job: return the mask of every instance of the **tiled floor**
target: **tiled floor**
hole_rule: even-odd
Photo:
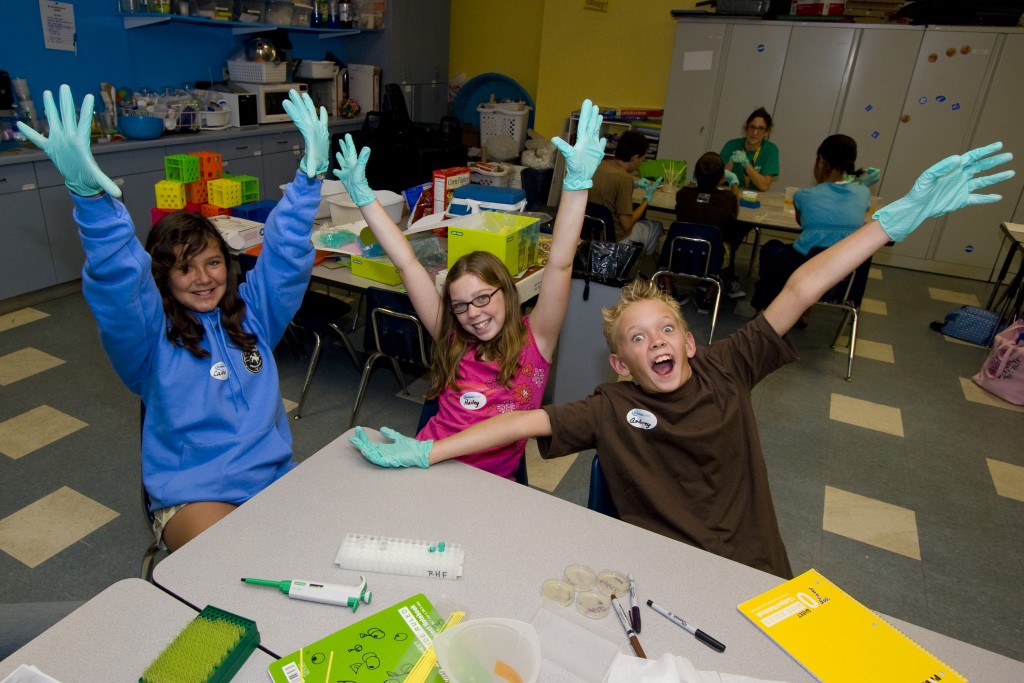
[[[871,607],[1018,659],[1024,659],[1024,615],[1018,607],[1024,584],[1024,410],[987,394],[970,380],[985,358],[987,350],[945,338],[927,327],[957,306],[985,300],[989,289],[981,283],[876,266],[872,267],[862,312],[852,382],[845,382],[846,351],[830,346],[839,317],[833,311],[815,310],[808,328],[791,333],[802,360],[770,375],[755,389],[754,400],[780,524],[795,572],[814,566]],[[0,315],[0,549],[0,593],[7,601],[53,601],[87,599],[120,578],[137,574],[142,553],[149,539],[139,501],[138,402],[119,384],[99,346],[95,326],[79,293]],[[292,423],[296,457],[302,460],[338,435],[348,423],[358,376],[341,347],[326,349],[301,419]],[[573,502],[585,504],[591,453],[543,462],[531,447],[527,455],[531,485]],[[375,372],[358,422],[414,432],[420,404],[396,398],[399,388],[386,366]],[[300,393],[307,360],[279,354],[282,388],[289,411]],[[715,337],[720,338],[746,322],[753,313],[745,301],[725,302]],[[698,339],[706,339],[707,318],[685,309]]]

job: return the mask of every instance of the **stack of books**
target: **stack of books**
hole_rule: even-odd
[[[848,17],[852,17],[855,23],[891,23],[893,16],[907,3],[903,0],[846,0],[844,15]]]

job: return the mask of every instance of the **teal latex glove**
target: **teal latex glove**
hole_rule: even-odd
[[[880,178],[880,169],[873,167],[869,167],[860,177],[855,180],[866,187],[876,184]]]
[[[44,136],[22,122],[18,122],[19,129],[25,137],[42,150],[53,162],[65,179],[66,187],[79,196],[93,196],[103,192],[117,198],[121,197],[121,189],[100,170],[90,151],[90,139],[94,102],[93,94],[87,94],[83,100],[80,114],[77,118],[73,97],[70,88],[66,84],[59,87],[60,112],[59,115],[50,90],[44,91],[44,109],[49,126],[49,138]]]
[[[634,188],[638,188],[646,190],[650,186],[651,182],[649,178],[639,178],[634,181]]]
[[[745,167],[748,163],[748,159],[745,151],[741,150],[737,150],[733,152],[730,160],[734,165],[738,163],[741,167]]]
[[[336,155],[339,168],[334,171],[334,175],[341,181],[356,206],[361,207],[373,203],[376,199],[376,195],[370,187],[365,176],[366,167],[370,153],[369,147],[365,147],[357,154],[354,143],[350,134],[346,134],[344,138],[339,144],[340,150]]]
[[[382,427],[380,431],[386,437],[392,440],[392,443],[371,442],[361,427],[356,427],[354,436],[349,436],[350,443],[356,446],[367,460],[381,467],[405,467],[416,466],[427,469],[429,465],[429,454],[433,444],[432,440],[419,441],[413,438],[407,437],[388,427]]]
[[[729,170],[724,170],[724,178],[729,187],[733,187],[739,184],[739,180],[735,173]]]
[[[650,202],[658,188],[661,184],[663,180],[663,177],[658,177],[657,179],[650,183],[648,187],[644,190],[645,201]]]
[[[597,106],[592,104],[591,100],[585,99],[581,108],[575,146],[571,146],[559,137],[552,138],[552,142],[566,159],[566,173],[563,183],[563,190],[584,190],[592,187],[592,177],[603,158],[607,139],[599,137],[603,119]]]
[[[299,164],[300,168],[310,178],[325,174],[329,166],[330,136],[327,125],[328,119],[326,109],[321,107],[318,114],[317,109],[308,94],[304,93],[300,95],[294,90],[289,90],[289,99],[283,102],[283,108],[298,128],[303,137],[305,149],[303,157]]]
[[[962,155],[953,155],[935,164],[923,173],[904,197],[880,209],[873,214],[890,238],[897,242],[902,241],[926,219],[936,217],[969,205],[992,203],[1003,199],[999,194],[974,194],[974,191],[1013,177],[1015,171],[1009,170],[983,177],[975,178],[977,174],[1006,163],[1014,157],[1009,153],[988,156],[1002,149],[1002,142],[996,142],[985,147],[974,149]]]

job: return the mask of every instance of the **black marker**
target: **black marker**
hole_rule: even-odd
[[[695,636],[695,638],[717,652],[724,652],[726,646],[708,634],[694,627],[679,617],[657,605],[650,600],[647,600],[647,605],[673,623]]]

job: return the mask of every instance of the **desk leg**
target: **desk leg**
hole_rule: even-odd
[[[1011,240],[1008,252],[1004,260],[997,278],[994,282],[990,296],[986,304],[985,308],[991,310],[992,306],[995,301],[998,291],[1011,265],[1016,252],[1021,248],[1020,244],[1015,240]],[[1024,260],[1022,260],[1022,269],[1024,269]],[[1007,238],[1004,237],[1003,244]]]
[[[760,238],[760,227],[756,225],[753,228],[754,236],[750,260],[748,267],[747,276],[751,275],[754,264],[759,246]]]

